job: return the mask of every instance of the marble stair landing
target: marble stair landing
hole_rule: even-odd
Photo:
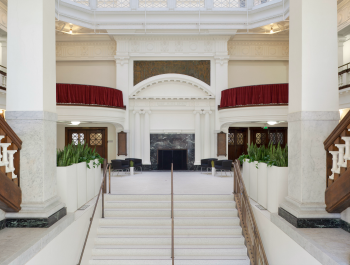
[[[276,213],[271,214],[271,221],[284,232],[322,264],[325,265],[350,265],[350,233],[340,228],[296,228]]]

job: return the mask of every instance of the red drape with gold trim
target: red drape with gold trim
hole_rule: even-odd
[[[123,100],[123,96],[122,91],[116,89],[105,87],[85,85],[71,84],[56,84],[56,99],[57,103],[66,104],[77,104],[94,105],[116,107],[124,107]]]
[[[288,84],[271,84],[269,85],[261,85],[241,87],[233,88],[225,90],[221,92],[221,101],[220,106],[221,108],[230,107],[241,106],[258,105],[281,104],[288,104]]]

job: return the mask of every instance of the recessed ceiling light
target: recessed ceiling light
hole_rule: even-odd
[[[71,121],[71,125],[79,125],[80,123],[80,121]]]
[[[268,121],[267,124],[271,125],[275,125],[279,122],[275,121]]]

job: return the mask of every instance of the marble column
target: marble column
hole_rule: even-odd
[[[194,165],[200,165],[201,161],[201,120],[200,113],[201,115],[202,111],[194,111],[195,119],[195,160]]]
[[[288,195],[280,207],[297,218],[328,218],[339,217],[338,215],[328,214],[325,210],[326,166],[326,152],[323,146],[324,141],[339,122],[339,98],[337,82],[338,57],[337,28],[337,1],[317,0],[292,0],[290,4],[290,21],[289,46],[290,50],[289,59],[289,105],[288,128],[289,164],[288,187]]]
[[[144,128],[143,135],[144,133],[143,159],[143,164],[145,165],[149,165],[151,164],[150,157],[150,117],[151,111],[147,111],[146,109],[144,116]]]
[[[1,66],[7,67],[7,41],[1,41]]]
[[[210,139],[210,117],[211,111],[205,111],[205,115],[204,130],[204,158],[208,158],[211,156],[211,152],[210,148],[211,144]]]
[[[7,213],[6,218],[46,218],[56,213],[64,213],[64,204],[59,201],[56,174],[57,122],[56,107],[56,62],[55,39],[55,1],[39,0],[26,1],[18,0],[10,0],[8,4],[8,62],[6,112],[7,122],[21,139],[23,143],[20,153],[20,179],[22,194],[22,210],[18,213]]]
[[[141,158],[141,129],[140,124],[141,126],[140,115],[140,111],[134,111],[135,116],[134,133],[134,146],[135,158]]]

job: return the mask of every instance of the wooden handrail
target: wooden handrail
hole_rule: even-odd
[[[171,226],[172,232],[172,240],[171,238],[172,244],[171,242],[172,246],[171,255],[172,261],[172,265],[174,265],[174,209],[173,192],[173,163],[171,163],[171,210],[172,228]]]
[[[101,193],[102,193],[102,218],[104,218],[104,201],[103,203],[104,198],[104,194],[106,178],[106,175],[108,171],[107,169],[110,167],[110,164],[108,164],[106,159],[104,160],[103,169],[103,176],[100,187],[99,191],[94,208],[92,216],[90,219],[90,223],[87,232],[82,250],[78,264],[79,265],[81,264],[85,249],[89,235],[96,210]]]
[[[263,245],[251,206],[249,197],[247,193],[240,169],[240,163],[238,159],[234,163],[234,192],[233,192],[243,232],[245,238],[248,251],[248,255],[250,259],[251,265],[269,265]]]
[[[347,127],[350,123],[350,110],[339,123],[326,139],[324,142],[324,146],[325,150],[329,150],[327,149],[339,138],[342,133]]]

